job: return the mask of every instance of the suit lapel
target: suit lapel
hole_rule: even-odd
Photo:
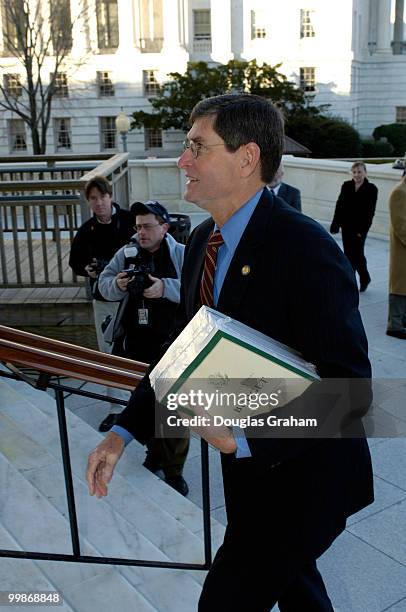
[[[266,242],[267,229],[274,205],[274,198],[266,188],[263,193],[241,238],[233,257],[226,275],[219,298],[217,309],[232,316],[236,312],[250,287],[253,279],[258,283],[257,271],[260,257],[262,257],[263,251],[261,247]]]

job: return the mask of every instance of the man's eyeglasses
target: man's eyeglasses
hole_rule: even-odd
[[[158,226],[162,224],[158,223],[154,224],[146,223],[144,224],[139,224],[135,225],[135,228],[137,232],[141,231],[143,229],[148,230],[146,231],[153,229],[153,228]]]
[[[200,156],[203,150],[213,147],[221,146],[225,146],[225,143],[208,144],[204,144],[199,142],[195,142],[191,140],[185,140],[183,143],[183,151],[190,150],[194,159]]]

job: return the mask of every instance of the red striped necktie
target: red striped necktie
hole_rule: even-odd
[[[204,266],[200,289],[200,300],[202,305],[213,307],[214,303],[213,299],[214,293],[214,279],[218,250],[224,242],[220,229],[212,232],[207,243]]]

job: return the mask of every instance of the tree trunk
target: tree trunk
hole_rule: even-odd
[[[36,155],[44,154],[45,152],[42,147],[40,142],[40,138],[38,130],[35,126],[30,127],[31,131],[32,141],[33,150],[33,154]]]

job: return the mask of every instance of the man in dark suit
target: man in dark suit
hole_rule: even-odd
[[[301,195],[299,189],[296,188],[286,183],[282,182],[282,180],[284,173],[284,169],[282,161],[272,181],[268,186],[270,191],[275,195],[276,195],[301,212]]]
[[[186,200],[196,203],[213,217],[194,230],[187,244],[181,284],[181,299],[173,338],[185,327],[203,303],[214,305],[218,310],[295,349],[315,365],[322,378],[370,378],[371,372],[367,352],[367,342],[358,310],[358,293],[350,265],[335,242],[318,224],[270,193],[267,188],[279,165],[283,147],[283,122],[278,111],[270,102],[258,96],[229,94],[203,100],[193,109],[186,148],[178,163],[186,176]],[[199,603],[199,612],[268,612],[277,601],[281,612],[332,612],[333,608],[315,561],[345,528],[347,517],[373,501],[371,457],[365,439],[271,439],[265,436],[256,437],[251,427],[242,432],[227,430],[218,436],[210,429],[201,428],[200,434],[221,452],[228,525],[224,541],[207,576]],[[135,390],[115,429],[90,455],[87,475],[90,495],[105,496],[115,466],[124,449],[126,435],[145,443],[154,432],[154,395],[147,376]],[[217,244],[214,281],[210,288],[207,273],[213,243]]]

